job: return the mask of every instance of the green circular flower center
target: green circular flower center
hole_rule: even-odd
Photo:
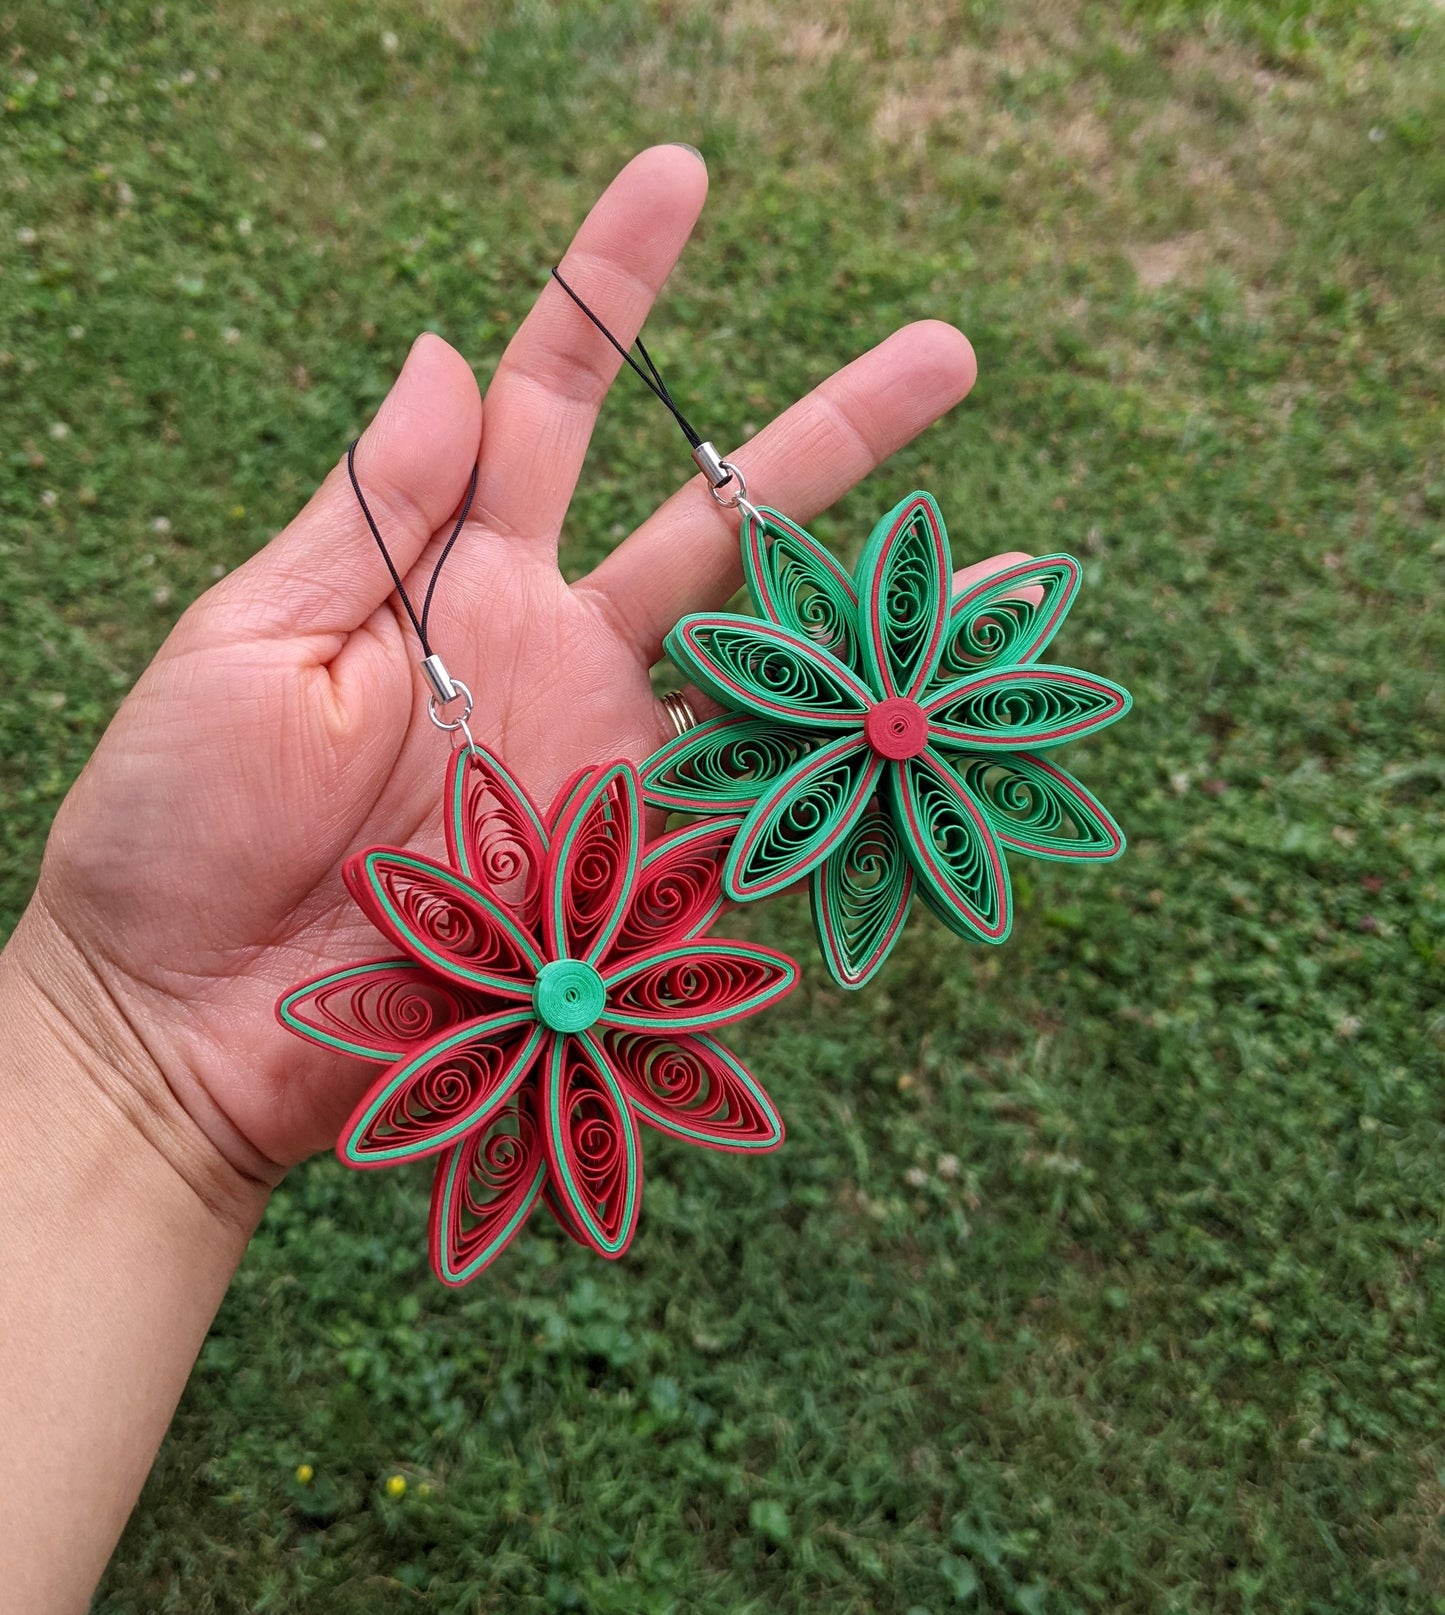
[[[534,988],[533,1001],[537,1016],[546,1026],[557,1032],[570,1033],[585,1030],[599,1018],[606,1004],[606,990],[601,976],[593,966],[582,961],[564,958],[547,963],[538,974]]]

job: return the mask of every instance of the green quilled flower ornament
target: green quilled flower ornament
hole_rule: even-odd
[[[1079,781],[1041,754],[1116,722],[1131,707],[1128,693],[1109,679],[1040,660],[1065,619],[1081,582],[1078,561],[1061,553],[1014,564],[954,596],[952,559],[944,522],[934,498],[914,492],[877,523],[851,579],[822,544],[775,510],[744,505],[740,540],[745,578],[760,618],[707,612],[682,618],[665,642],[674,662],[728,712],[677,737],[643,765],[644,792],[653,806],[694,815],[742,816],[722,874],[726,896],[747,903],[810,878],[813,914],[826,966],[840,986],[857,989],[877,974],[897,939],[916,894],[955,934],[997,945],[1010,935],[1013,907],[1005,850],[1054,861],[1107,861],[1123,852],[1124,837],[1111,815]]]

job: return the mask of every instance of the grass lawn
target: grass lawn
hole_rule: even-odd
[[[887,1615],[1445,1612],[1445,1226],[1442,509],[1445,12],[1430,4],[1287,0],[847,0],[817,8],[766,0],[69,3],[21,0],[0,13],[0,918],[19,913],[63,790],[180,608],[287,519],[374,408],[418,329],[438,329],[488,372],[594,194],[637,147],[660,138],[700,145],[713,173],[709,213],[647,336],[684,409],[728,446],[900,321],[937,314],[970,331],[982,373],[973,399],[815,524],[850,561],[876,516],[916,485],[939,495],[961,562],[1008,548],[1073,551],[1087,575],[1058,656],[1126,683],[1137,710],[1070,758],[1131,835],[1123,862],[1091,871],[1014,860],[1019,918],[1006,950],[968,946],[917,914],[886,975],[860,996],[834,992],[816,961],[797,997],[735,1038],[787,1117],[788,1148],[749,1162],[650,1137],[642,1231],[624,1263],[592,1260],[541,1220],[487,1277],[449,1294],[425,1272],[426,1168],[364,1177],[317,1159],[275,1194],[95,1606],[106,1615],[381,1611]],[[665,414],[627,379],[607,406],[569,528],[567,565],[582,571],[692,469]],[[748,913],[751,934],[812,957],[802,897]]]

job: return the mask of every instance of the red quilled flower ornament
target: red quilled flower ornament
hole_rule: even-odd
[[[353,897],[395,952],[351,965],[295,987],[277,1005],[281,1023],[304,1039],[385,1067],[356,1108],[336,1147],[345,1164],[368,1169],[437,1155],[430,1228],[431,1264],[444,1283],[462,1284],[487,1267],[517,1234],[541,1197],[570,1236],[604,1256],[620,1256],[635,1230],[643,1187],[639,1122],[709,1148],[764,1152],[782,1144],[783,1125],[762,1087],[710,1033],[787,995],[797,982],[795,962],[768,948],[707,935],[723,904],[722,863],[738,821],[718,818],[644,844],[639,782],[632,764],[621,762],[583,771],[542,816],[498,757],[470,742],[454,752],[447,772],[444,863],[398,847],[371,847],[348,858],[342,874]]]

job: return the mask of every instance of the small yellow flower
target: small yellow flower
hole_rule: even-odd
[[[421,1482],[417,1488],[418,1496],[426,1499],[432,1495],[433,1487],[429,1482]]]
[[[230,514],[232,519],[239,520],[245,517],[246,513],[246,507],[240,503],[235,503],[230,508]]]
[[[393,1498],[399,1498],[404,1494],[407,1488],[407,1482],[404,1476],[395,1473],[386,1481],[386,1493]]]
[[[301,1485],[307,1485],[314,1479],[314,1469],[309,1463],[303,1463],[295,1470],[295,1478]]]

